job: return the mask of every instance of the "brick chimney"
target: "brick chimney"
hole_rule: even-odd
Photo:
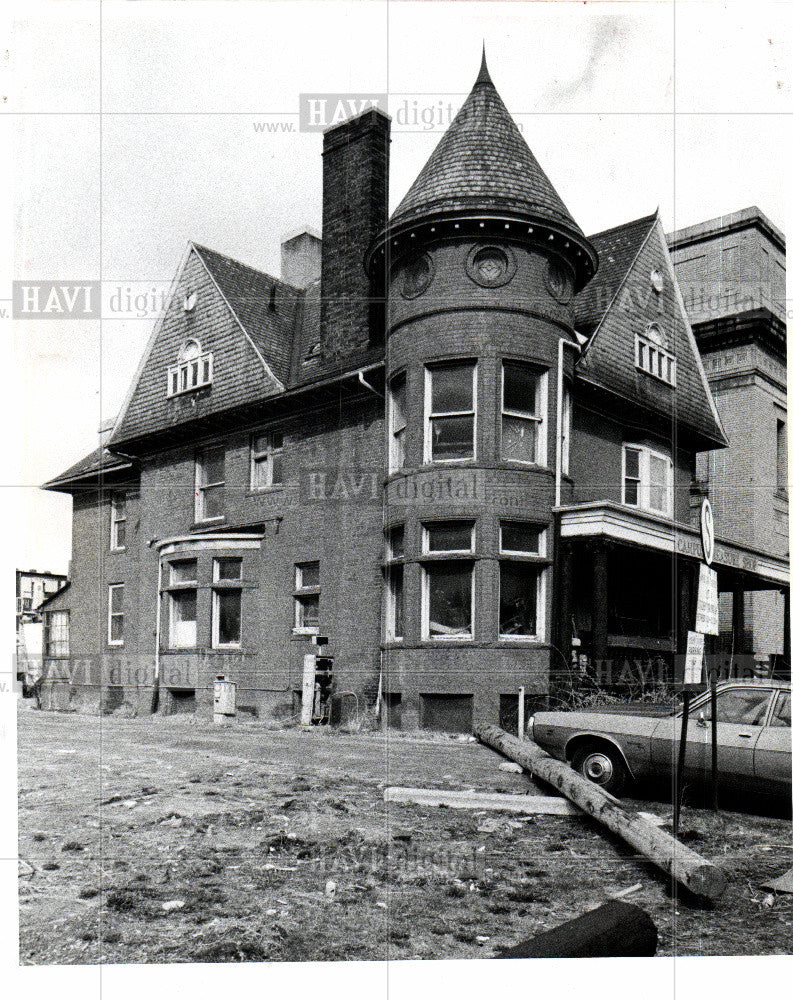
[[[322,295],[320,337],[325,362],[354,363],[355,356],[382,342],[384,321],[383,290],[368,277],[364,268],[364,257],[370,244],[387,223],[390,120],[380,109],[371,109],[324,132],[323,172]]]
[[[311,229],[306,228],[284,238],[281,244],[281,279],[296,288],[303,289],[321,277],[321,237]]]

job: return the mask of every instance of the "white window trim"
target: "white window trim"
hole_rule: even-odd
[[[424,394],[424,464],[454,464],[475,462],[477,457],[478,417],[478,362],[463,359],[459,361],[439,362],[425,365]],[[436,370],[455,367],[470,368],[472,372],[472,400],[473,410],[449,411],[432,412],[432,373]],[[458,417],[460,416],[473,416],[473,430],[472,455],[465,458],[451,458],[447,459],[433,458],[432,449],[432,417]]]
[[[202,482],[205,454],[207,450],[214,450],[213,445],[198,451],[195,460],[195,507],[194,514],[196,523],[211,523],[225,521],[225,515],[218,515],[211,517],[206,517],[203,510],[205,502],[204,497],[204,491],[210,487],[225,486],[226,482],[225,475],[225,462],[226,456],[224,448],[224,479],[216,482]]]
[[[176,643],[176,623],[175,619],[176,599],[176,595],[192,589],[196,591],[196,599],[197,597],[197,587],[184,586],[179,589],[169,593],[169,624],[168,649],[195,649],[198,645],[198,611],[196,606],[196,618],[195,622],[196,630],[195,640],[191,643]]]
[[[499,641],[510,642],[525,644],[540,643],[545,642],[545,617],[547,565],[532,563],[531,560],[526,559],[519,562],[528,565],[535,565],[537,569],[537,596],[536,619],[536,634],[530,635],[522,635],[502,634],[499,627]],[[499,562],[499,577],[496,609],[498,615],[500,628],[501,604],[501,585],[500,566],[501,562],[510,562],[509,553],[503,553],[504,558]]]
[[[637,331],[635,335],[635,367],[639,370],[672,387],[676,387],[676,356],[649,337]],[[641,351],[643,347],[649,359],[650,352],[654,352],[657,359],[657,365],[648,360],[648,364],[641,364]]]
[[[547,463],[547,412],[548,390],[548,371],[537,371],[538,377],[538,398],[537,403],[538,415],[533,415],[525,411],[508,410],[504,405],[504,389],[505,385],[504,370],[505,364],[523,364],[529,369],[532,365],[513,359],[507,358],[502,360],[501,365],[500,426],[500,453],[501,461],[529,467],[545,467]],[[536,460],[532,462],[519,459],[505,457],[503,451],[503,420],[505,416],[534,422],[538,425],[536,455]]]
[[[321,597],[321,586],[319,585],[312,587],[304,587],[302,580],[303,568],[301,564],[295,564],[295,592],[304,591],[303,594],[295,593],[294,598],[294,615],[293,634],[298,635],[314,635],[319,634],[319,625],[315,626],[305,626],[300,623],[301,611],[301,606],[300,602],[302,597]],[[305,560],[305,562],[319,562],[319,560]]]
[[[388,393],[388,436],[389,440],[388,453],[388,472],[395,472],[405,467],[407,426],[407,374],[403,372],[390,379]],[[400,381],[404,388],[404,417],[405,423],[402,429],[403,435],[402,442],[403,462],[398,462],[397,443],[395,436],[395,410],[393,384]]]
[[[117,545],[117,525],[121,523],[126,524],[127,520],[126,511],[126,495],[121,496],[112,496],[111,501],[110,545],[111,551],[118,552],[126,551],[126,544],[122,545]],[[124,511],[123,517],[118,517],[118,511],[119,505],[123,505]]]
[[[278,431],[261,430],[252,434],[250,438],[250,470],[249,487],[252,492],[263,492],[267,490],[282,488],[283,482],[273,483],[273,456],[283,456],[284,449],[282,432]],[[264,485],[255,485],[255,472],[258,459],[266,459],[266,481]],[[257,437],[267,435],[267,446],[265,450],[256,451],[254,445]],[[281,433],[282,443],[280,447],[274,448],[272,444],[273,433]]]
[[[168,368],[167,377],[167,394],[168,398],[186,394],[212,384],[214,372],[212,352],[205,352],[195,357],[178,362]],[[192,365],[198,365],[196,382],[192,381],[190,369]],[[208,376],[204,379],[204,366],[208,361]],[[174,388],[174,377],[176,380]]]
[[[125,612],[112,612],[112,592],[121,588],[122,594],[122,603],[123,599],[124,583],[108,584],[108,611],[107,634],[107,641],[109,646],[119,647],[124,645],[124,626]],[[121,618],[122,622],[122,639],[113,639],[111,626],[113,618]]]
[[[622,449],[621,501],[625,506],[646,511],[670,518],[673,516],[673,469],[671,457],[667,454],[636,443],[624,442]],[[649,479],[649,457],[661,459],[665,463],[666,475],[665,495],[666,499],[666,509],[660,509],[652,506],[648,499],[651,487]],[[626,476],[626,449],[639,451],[639,478],[637,490],[638,503],[634,505],[626,500],[625,484]]]
[[[421,573],[421,629],[422,641],[446,643],[451,642],[472,642],[476,636],[476,564],[472,559],[470,563],[471,583],[471,630],[469,634],[430,635],[429,622],[429,603],[430,571],[434,566],[441,565],[445,562],[466,562],[453,557],[447,560],[441,559],[433,561],[432,565],[422,566]]]
[[[471,531],[471,543],[469,548],[457,549],[431,550],[429,536],[431,527],[437,526],[441,526],[449,521],[456,522],[458,519],[450,518],[443,521],[429,522],[422,524],[422,554],[440,558],[473,555],[476,550],[476,521],[464,518],[460,519],[460,523],[470,523]]]
[[[224,650],[237,650],[241,648],[242,619],[242,588],[230,588],[224,591],[223,588],[213,588],[212,593],[212,618],[211,641],[213,649]],[[222,644],[219,640],[219,611],[220,595],[224,592],[238,593],[240,596],[240,639],[236,641]]]

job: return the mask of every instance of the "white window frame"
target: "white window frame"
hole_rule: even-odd
[[[639,509],[670,518],[673,516],[673,464],[670,456],[662,451],[658,451],[647,446],[629,442],[624,442],[622,450],[621,503],[635,509]],[[664,489],[664,494],[666,498],[666,505],[665,509],[656,508],[649,503],[649,495],[652,488],[649,475],[649,462],[651,457],[659,459],[664,462],[666,470],[666,483]],[[626,478],[626,453],[628,449],[639,452],[639,475],[637,487],[637,504],[629,503],[626,498],[625,482]]]
[[[532,467],[543,467],[547,465],[547,413],[548,391],[548,371],[533,368],[531,364],[516,359],[506,358],[501,361],[500,430],[500,453],[501,461]],[[538,376],[536,406],[537,414],[531,414],[527,411],[518,411],[506,409],[504,402],[505,378],[505,367],[510,364],[521,366],[533,371]],[[536,450],[536,459],[532,462],[504,456],[503,431],[505,417],[533,422],[537,425]]]
[[[213,649],[226,650],[232,649],[237,650],[241,648],[242,625],[242,587],[237,587],[231,588],[212,588],[212,628],[211,640]],[[240,605],[239,639],[231,642],[221,643],[219,639],[219,627],[220,601],[221,595],[233,593],[239,597]]]
[[[499,626],[499,641],[526,643],[545,642],[545,621],[547,565],[544,561],[547,550],[547,529],[539,528],[537,551],[505,549],[503,545],[503,523],[522,523],[514,519],[506,518],[499,522],[499,571],[496,606]],[[536,631],[531,635],[518,635],[501,633],[501,563],[532,565],[537,573],[537,603],[535,611]],[[541,527],[529,521],[525,522],[528,527]]]
[[[473,559],[455,558],[453,555],[450,559],[440,558],[422,566],[421,571],[421,629],[422,641],[429,642],[472,642],[476,636],[476,564]],[[466,565],[471,575],[471,629],[469,634],[431,635],[429,614],[430,600],[430,574],[433,568],[443,566],[448,563]]]
[[[269,489],[278,488],[283,485],[283,469],[282,478],[279,482],[273,482],[273,458],[279,456],[283,459],[284,448],[282,431],[259,431],[252,434],[250,438],[250,491],[255,492],[262,492]],[[262,485],[256,483],[256,471],[261,462],[265,469],[265,481]],[[266,446],[264,450],[256,450],[255,446],[257,438],[266,437]],[[280,446],[274,447],[273,440],[275,436],[279,436],[281,440]]]
[[[126,548],[126,542],[122,545],[118,545],[118,525],[123,523],[126,528],[127,517],[126,514],[126,507],[127,501],[126,494],[116,494],[111,499],[110,540],[110,547],[112,551],[124,551]],[[122,516],[119,516],[119,507],[123,512]]]
[[[174,581],[173,563],[169,563],[169,583],[173,585],[177,583],[181,586],[170,591],[168,595],[169,615],[168,649],[197,649],[198,641],[198,570],[197,559],[173,560],[178,563],[194,563],[196,570],[196,579]],[[176,625],[175,614],[177,599],[177,595],[189,591],[194,591],[196,595],[196,603],[195,634],[192,642],[185,643],[176,641]]]
[[[422,554],[442,558],[446,556],[473,555],[476,550],[476,521],[468,518],[448,518],[443,520],[431,521],[422,524]],[[468,548],[435,550],[430,550],[430,530],[434,527],[439,527],[450,522],[470,525],[471,531],[471,543]]]
[[[405,371],[391,379],[389,383],[388,400],[389,472],[395,472],[405,467],[406,457],[407,413],[407,376]],[[395,420],[396,408],[394,402],[394,385],[401,383],[404,395],[403,412],[404,425],[397,429]],[[402,434],[401,441],[396,438],[398,433]]]
[[[321,572],[321,560],[305,560],[294,564],[295,572],[294,617],[293,633],[301,635],[315,635],[319,633],[319,623],[315,626],[303,624],[303,611],[302,598],[315,596],[321,600],[321,584],[306,587],[303,583],[303,569],[306,564],[316,564]]]
[[[676,386],[676,356],[650,337],[637,331],[635,335],[635,368],[673,387]]]
[[[213,356],[212,352],[200,352],[200,344],[196,341],[190,341],[197,345],[199,353],[192,357],[181,360],[168,368],[167,377],[167,397],[171,398],[191,392],[212,384],[214,372]],[[181,349],[184,351],[187,345]]]
[[[195,458],[195,523],[205,523],[225,520],[224,514],[207,517],[205,513],[205,491],[211,487],[225,486],[226,482],[225,476],[226,456],[225,448],[221,445],[210,445],[197,451]],[[223,452],[224,466],[224,479],[214,482],[202,482],[207,451],[219,450]]]
[[[453,464],[474,462],[477,457],[478,415],[478,361],[461,359],[449,362],[440,361],[425,365],[424,394],[424,464]],[[434,371],[451,368],[467,368],[471,369],[472,385],[472,402],[473,410],[449,411],[438,411],[437,413],[432,410],[432,376]],[[434,418],[462,417],[473,416],[472,445],[472,455],[464,458],[433,458],[432,423]]]
[[[45,612],[43,653],[46,659],[62,659],[70,657],[70,612],[67,608]],[[58,639],[53,639],[53,629],[59,629]],[[56,644],[60,647],[60,651],[56,653],[51,652],[52,648]]]
[[[108,584],[108,611],[107,634],[107,641],[109,646],[119,647],[124,645],[125,613],[123,609],[124,583]],[[122,610],[119,612],[113,612],[113,591],[121,590],[122,604]],[[121,639],[112,639],[112,623],[114,618],[121,618]]]

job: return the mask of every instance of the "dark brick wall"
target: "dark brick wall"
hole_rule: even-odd
[[[331,364],[365,353],[371,341],[380,338],[382,292],[364,271],[364,257],[371,242],[387,222],[389,142],[390,124],[388,118],[379,110],[371,110],[326,132],[324,137],[321,338],[324,362]]]

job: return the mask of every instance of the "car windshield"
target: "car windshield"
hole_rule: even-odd
[[[717,722],[759,726],[764,723],[768,707],[774,694],[774,689],[742,688],[733,688],[717,693]],[[712,720],[712,703],[709,696],[707,701],[699,706],[698,710],[706,721]]]

